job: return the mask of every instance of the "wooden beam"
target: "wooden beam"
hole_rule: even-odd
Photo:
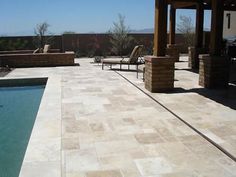
[[[222,45],[223,33],[223,24],[224,12],[223,8],[222,8],[224,4],[222,0],[212,0],[212,12],[211,29],[210,46],[210,54],[213,56],[220,56],[221,54]]]
[[[175,9],[196,9],[196,4],[203,3],[205,11],[206,10],[211,10],[211,0],[167,0],[168,4],[172,4]],[[235,11],[236,11],[236,1],[234,0],[222,0],[224,4],[222,6],[224,10]]]
[[[197,4],[194,2],[174,2],[170,4],[174,7],[173,8],[177,9],[184,8],[182,9],[186,8],[193,7]]]
[[[204,17],[204,8],[202,3],[198,3],[196,9],[197,9],[196,14],[196,27],[195,42],[195,47],[198,48],[202,48],[203,40],[203,33]]]
[[[175,44],[175,36],[176,20],[176,10],[171,4],[170,11],[170,16],[169,31],[169,44]]]
[[[154,38],[154,52],[153,52],[155,56],[165,56],[166,52],[167,38],[167,0],[155,0],[155,21]]]

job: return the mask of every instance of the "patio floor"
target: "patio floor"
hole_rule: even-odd
[[[57,75],[61,77],[62,107],[61,162],[59,171],[48,173],[39,169],[28,169],[28,176],[35,174],[53,177],[59,174],[63,177],[191,177],[236,177],[236,163],[233,159],[236,155],[236,99],[234,91],[209,91],[198,86],[198,74],[188,71],[186,62],[180,62],[176,64],[175,81],[175,90],[171,93],[151,93],[144,89],[144,85],[141,76],[136,80],[136,72],[126,72],[106,69],[102,70],[100,65],[90,63],[92,59],[77,59],[81,66],[48,68],[28,68],[16,69],[4,77],[32,77],[53,76]],[[38,157],[39,162],[46,158]],[[225,152],[214,145],[219,145]],[[191,129],[186,123],[192,126]],[[207,141],[203,136],[209,139]],[[194,127],[198,132],[194,131]]]

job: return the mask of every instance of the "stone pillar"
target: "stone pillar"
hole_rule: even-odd
[[[166,53],[167,51],[167,55],[168,55],[172,58],[174,58],[174,61],[177,62],[179,61],[180,54],[179,49],[179,45],[175,44],[168,44],[167,46]]]
[[[174,87],[174,58],[168,57],[170,56],[145,56],[145,88],[151,92],[166,92],[172,90]]]
[[[189,56],[188,67],[192,69],[199,69],[199,55],[201,54],[205,54],[205,49],[201,48],[191,47],[188,48],[189,52]]]
[[[191,69],[198,69],[199,67],[199,62],[198,53],[199,55],[197,48],[193,47],[189,47],[188,50],[189,51],[188,54],[189,54],[188,67]]]
[[[214,89],[221,88],[226,88],[228,87],[229,77],[229,60],[227,57],[221,56],[220,56],[200,55],[200,59],[199,76],[199,85],[206,88],[216,88]]]

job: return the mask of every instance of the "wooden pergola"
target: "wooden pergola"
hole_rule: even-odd
[[[167,15],[168,5],[170,5],[170,30],[169,44],[175,44],[175,33],[176,9],[196,9],[196,34],[195,47],[200,48],[202,47],[203,37],[203,30],[204,10],[212,10],[211,28],[210,55],[219,55],[222,47],[223,20],[224,14],[224,10],[236,11],[236,0],[155,0],[155,24],[154,47],[154,56],[163,56],[166,54],[167,34]]]
[[[145,56],[145,88],[152,92],[159,92],[171,90],[174,88],[174,61],[175,63],[174,57],[170,55],[168,50],[168,56],[166,51],[167,45],[167,27],[168,5],[170,5],[170,15],[169,44],[175,44],[176,13],[176,9],[196,9],[196,17],[195,48],[200,50],[203,46],[203,34],[204,14],[204,10],[212,10],[211,25],[211,29],[209,50],[209,54],[198,57],[198,53],[195,55],[197,59],[200,59],[199,66],[199,85],[209,88],[224,88],[228,86],[229,72],[229,63],[226,57],[222,55],[224,11],[227,10],[232,11],[236,11],[236,0],[155,0],[155,20],[154,43],[154,49],[153,56]]]

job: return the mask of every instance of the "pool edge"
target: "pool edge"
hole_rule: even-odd
[[[61,165],[62,161],[61,154],[61,102],[61,76],[51,76],[48,77],[46,86],[44,91],[36,118],[26,151],[23,162],[21,168],[19,177],[45,176],[56,177],[61,177]]]

